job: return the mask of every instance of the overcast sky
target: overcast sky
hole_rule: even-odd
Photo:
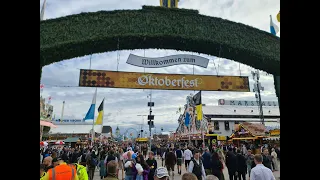
[[[70,118],[83,119],[90,106],[95,88],[90,88],[78,87],[79,75],[79,69],[89,69],[89,62],[90,56],[83,57],[65,60],[61,62],[45,66],[43,70],[41,83],[45,85],[42,96],[47,98],[52,97],[51,103],[54,107],[54,113],[56,118],[60,118],[61,115],[62,103],[65,99],[65,103],[64,119]],[[276,15],[280,9],[280,0],[180,0],[179,8],[195,9],[199,10],[200,14],[217,17],[249,25],[265,31],[269,32],[270,24],[269,14],[273,16],[273,22],[280,26],[276,19]],[[147,105],[149,90],[99,88],[98,91],[96,109],[99,105],[104,97],[105,98],[104,115],[104,124],[112,125],[113,129],[118,125],[122,131],[127,128],[132,127],[138,128],[138,124],[142,124],[142,118],[136,115],[146,115],[148,111]],[[85,12],[93,12],[103,10],[134,9],[140,9],[144,5],[148,5],[159,6],[159,0],[58,0],[47,0],[47,4],[44,19],[50,19]],[[155,115],[155,125],[158,132],[162,126],[165,131],[175,130],[177,126],[177,109],[185,104],[186,96],[194,91],[174,91],[152,90],[152,97],[155,104],[153,112]],[[208,68],[195,67],[195,74],[208,75],[239,75],[249,76],[251,92],[253,83],[251,72],[253,68],[243,65],[231,60],[200,54],[200,56],[209,58],[210,62]],[[120,58],[119,71],[144,72],[143,68],[133,66],[125,63],[130,53],[141,56],[152,57],[158,57],[183,53],[188,54],[192,54],[192,52],[180,52],[173,50],[159,50],[148,49],[144,50],[120,51]],[[250,92],[243,93],[237,92],[202,92],[202,103],[209,105],[217,105],[218,99],[251,100],[255,100],[254,93]],[[107,52],[92,55],[92,69],[107,70],[116,70],[117,52]],[[265,89],[262,93],[262,100],[267,101],[277,101],[274,88],[273,76],[261,71],[261,82]],[[145,69],[146,72],[192,74],[193,70],[192,65],[180,65],[163,68]],[[144,120],[145,129],[147,129],[146,120]],[[44,0],[40,0],[41,7]]]

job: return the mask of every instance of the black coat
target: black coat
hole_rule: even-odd
[[[228,151],[226,155],[226,165],[228,169],[229,172],[236,172],[237,170],[237,160],[236,156],[232,151]]]
[[[71,158],[68,159],[70,159],[70,163],[77,163],[78,159],[77,161],[78,155],[78,154],[79,153],[76,152],[72,153]]]
[[[263,162],[262,163],[263,165],[271,170],[272,169],[271,166],[271,157],[270,156],[262,155],[263,157]]]
[[[242,173],[247,171],[247,167],[246,160],[244,156],[240,154],[238,154],[236,155],[237,161],[237,172],[238,172]]]
[[[219,178],[217,179],[221,179],[221,174],[222,176],[221,168],[222,170],[223,165],[219,159],[218,159],[213,155],[212,154],[211,161],[211,166],[212,174],[216,176],[217,177]]]

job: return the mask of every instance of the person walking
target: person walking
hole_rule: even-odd
[[[95,152],[96,151],[92,151],[92,152],[88,158],[87,161],[88,172],[89,180],[93,180],[94,176],[95,169],[98,163],[96,162],[98,162]]]
[[[177,161],[177,159],[175,153],[173,153],[173,149],[171,148],[170,147],[169,152],[168,151],[165,155],[165,165],[170,175],[171,170],[172,172],[172,177],[174,177],[174,167]]]
[[[77,173],[79,180],[88,180],[88,176],[87,172],[86,167],[81,165],[77,163],[72,163],[74,164],[68,164],[73,167],[74,167]]]
[[[190,163],[191,159],[193,156],[192,152],[190,150],[188,146],[187,148],[184,152],[183,156],[185,161],[185,166],[187,172],[188,168],[188,167]]]
[[[198,150],[194,150],[194,157],[191,161],[188,168],[188,172],[195,174],[198,179],[199,180],[205,180],[206,175],[205,172],[202,161],[200,158],[200,152]]]
[[[148,165],[144,159],[144,155],[143,154],[139,154],[136,159],[137,164],[136,165],[136,170],[137,170],[134,176],[134,179],[137,180],[148,180],[148,175],[150,171],[150,169]],[[139,164],[142,168],[143,169],[139,170],[138,166]]]
[[[115,160],[111,160],[107,165],[107,173],[108,171],[107,177],[106,177],[102,180],[118,180],[117,175],[117,162]]]
[[[115,160],[117,163],[118,161],[118,160],[114,153],[114,152],[112,149],[108,152],[110,153],[106,156],[104,162],[106,168],[107,166],[107,165],[110,161]],[[107,172],[107,169],[106,170]],[[107,173],[108,175],[108,172]]]
[[[211,155],[208,148],[205,148],[205,150],[202,156],[203,165],[205,170],[206,175],[211,175],[212,173],[212,162]]]
[[[149,153],[148,157],[149,156],[148,160],[146,160],[147,163],[150,168],[150,171],[148,176],[148,180],[154,180],[155,171],[157,168],[157,162],[154,156],[154,153],[153,152],[149,152]]]
[[[107,172],[106,168],[107,169],[105,165],[104,161],[106,157],[106,152],[107,151],[103,150],[100,152],[100,156],[99,167],[100,169],[99,170],[100,178],[102,179],[106,177],[107,177]]]
[[[121,170],[122,179],[124,179],[124,162],[123,153],[123,149],[121,148],[119,148],[118,154],[119,152],[119,157],[118,168],[120,172]],[[118,176],[119,178],[119,173]]]
[[[276,153],[274,148],[272,148],[271,151],[272,151],[271,154],[273,165],[274,170],[277,171],[279,170],[278,167],[277,153]]]
[[[43,180],[62,180],[66,179],[75,180],[79,180],[78,176],[77,175],[76,170],[74,167],[70,166],[61,158],[57,158],[57,165],[53,168],[49,169],[47,173],[40,179]]]
[[[135,166],[136,162],[133,158],[132,160],[132,156],[131,152],[127,152],[127,156],[128,158],[125,162],[124,166],[125,172],[125,180],[136,180],[134,179],[134,175],[136,171],[136,170]]]
[[[240,149],[239,150],[238,148],[236,157],[237,159],[237,173],[238,173],[237,175],[239,180],[241,180],[242,177],[243,180],[247,180],[246,179],[247,166],[245,157],[243,156]]]
[[[175,154],[177,158],[177,166],[178,174],[181,175],[181,167],[182,163],[183,153],[180,147],[178,147],[178,148],[175,152]]]
[[[222,168],[223,170],[223,165],[219,158],[218,153],[214,151],[212,154],[211,159],[211,169],[212,175],[213,175],[217,177],[221,180],[222,178],[222,173],[223,175]]]
[[[276,180],[271,170],[263,165],[262,163],[263,161],[263,156],[260,154],[256,154],[254,157],[254,161],[256,165],[251,171],[250,178],[250,180]]]
[[[226,165],[228,169],[229,176],[229,180],[236,180],[236,176],[237,164],[237,159],[235,154],[234,153],[232,148],[230,147],[228,150],[227,154],[226,155]]]
[[[254,156],[251,154],[251,150],[248,150],[246,157],[245,155],[247,167],[247,171],[249,175],[249,179],[250,177],[252,166],[254,160]]]
[[[272,162],[270,154],[269,156],[269,152],[268,148],[264,148],[263,151],[263,156],[262,154],[263,160],[263,165],[271,170],[272,170],[271,162],[272,164]]]
[[[167,169],[164,167],[160,167],[156,169],[155,172],[154,176],[154,180],[169,180],[169,175]]]

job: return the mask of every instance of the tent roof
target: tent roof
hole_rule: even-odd
[[[63,141],[66,143],[71,143],[76,142],[81,138],[79,137],[69,137]]]

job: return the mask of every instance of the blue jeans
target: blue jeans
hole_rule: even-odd
[[[251,165],[247,165],[247,168],[249,177],[250,177],[251,169]]]
[[[133,175],[128,175],[130,176],[126,175],[125,176],[125,180],[134,180],[133,177]]]
[[[136,180],[144,180],[143,175],[139,175],[139,173],[136,177]]]

